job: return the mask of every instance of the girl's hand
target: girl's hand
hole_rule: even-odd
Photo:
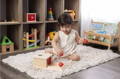
[[[55,49],[56,54],[59,56],[63,56],[64,55],[64,51],[63,50],[58,48],[59,49]]]
[[[83,44],[88,44],[88,40],[86,39],[84,39],[83,42]]]
[[[76,42],[79,44],[82,44],[84,40],[83,38],[78,38],[80,39]]]

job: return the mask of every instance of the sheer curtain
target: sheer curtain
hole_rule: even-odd
[[[83,31],[88,30],[89,30],[91,22],[91,20],[99,21],[104,22],[119,22],[120,20],[120,8],[119,10],[120,6],[120,0],[81,0],[81,36],[83,35]]]

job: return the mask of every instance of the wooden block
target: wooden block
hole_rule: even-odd
[[[2,50],[2,54],[5,54],[6,52],[6,45],[3,45],[1,46]]]
[[[39,69],[52,70],[58,71],[62,71],[64,67],[65,66],[61,67],[56,64],[58,63],[51,63],[53,64],[46,66],[48,67],[40,67],[42,66],[37,64],[37,66],[34,62],[33,66],[38,69]]]
[[[10,53],[13,53],[14,51],[14,44],[13,44],[9,46],[10,50]]]
[[[8,52],[13,53],[14,51],[14,44],[10,44],[12,45],[3,45],[1,46],[2,50],[2,54],[6,54],[6,52]],[[9,51],[6,50],[9,49]]]
[[[40,68],[44,68],[48,67],[48,64],[49,66],[52,62],[51,58],[52,56],[52,54],[44,53],[40,53],[40,54],[34,57],[33,62],[34,67],[35,66],[39,66]]]
[[[36,13],[27,13],[27,22],[36,22]]]

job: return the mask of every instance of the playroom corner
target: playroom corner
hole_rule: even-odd
[[[94,79],[119,79],[120,67],[120,15],[120,11],[116,10],[119,6],[118,1],[111,0],[108,4],[108,1],[100,0],[96,1],[96,0],[87,1],[89,0],[11,0],[0,0],[0,74],[0,79],[45,79]],[[114,7],[110,7],[115,3]],[[68,29],[65,31],[62,29]],[[106,8],[106,3],[108,6]],[[101,7],[99,6],[104,5]]]

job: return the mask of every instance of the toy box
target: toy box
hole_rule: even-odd
[[[52,54],[46,53],[40,53],[40,54],[34,57],[33,62],[34,66],[39,66],[41,68],[45,68],[49,66],[47,65],[49,65],[53,62],[51,60]]]
[[[27,22],[36,22],[36,13],[27,13],[27,17],[25,18],[27,18]]]

